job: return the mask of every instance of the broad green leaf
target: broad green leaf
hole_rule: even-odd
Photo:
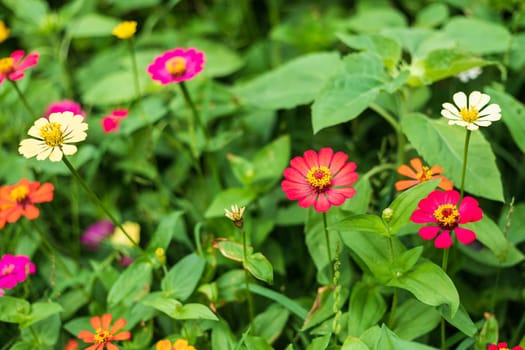
[[[448,276],[440,267],[429,261],[422,261],[411,270],[404,273],[400,273],[390,280],[387,285],[402,288],[409,291],[420,301],[431,306],[437,306],[445,304],[450,307],[452,314],[455,314],[459,306],[459,295],[453,282]]]
[[[439,180],[432,180],[430,181],[426,181],[415,186],[401,193],[389,206],[393,213],[388,225],[391,235],[396,235],[401,228],[408,223],[412,214],[417,207],[420,200],[425,198],[428,194],[434,190],[439,183]]]
[[[273,284],[273,268],[271,264],[265,256],[261,253],[256,253],[247,256],[246,268],[252,276],[269,284]]]
[[[202,304],[190,303],[177,308],[175,312],[172,317],[178,320],[188,320],[192,319],[209,320],[218,321],[217,316],[206,306]]]
[[[395,256],[391,268],[392,271],[397,275],[400,273],[404,273],[410,270],[418,261],[423,251],[423,246],[418,246],[411,249],[405,251]]]
[[[448,322],[466,335],[470,337],[474,336],[478,330],[477,326],[473,322],[464,307],[461,304],[456,313],[451,318],[449,306],[443,305],[437,308],[437,309],[446,320]]]
[[[107,301],[109,305],[115,305],[121,302],[132,303],[143,294],[146,294],[151,283],[152,275],[152,266],[150,262],[146,262],[142,260],[137,260],[125,270],[119,277],[110,290],[107,297]]]
[[[182,307],[182,303],[176,299],[165,296],[163,292],[154,292],[149,294],[140,301],[143,305],[151,307],[160,311],[173,318],[175,318],[175,315],[178,309]]]
[[[247,256],[253,254],[253,247],[249,246],[246,247],[246,254],[244,252],[244,248],[242,244],[224,239],[216,239],[213,244],[214,248],[219,250],[222,255],[228,259],[240,262],[244,260],[245,254]]]
[[[176,299],[183,301],[190,297],[194,290],[195,290],[204,270],[207,261],[202,257],[195,254],[190,254],[177,262],[169,271],[161,281],[161,288],[166,294]]]
[[[329,334],[324,336],[316,338],[313,339],[306,349],[307,350],[323,350],[327,349],[329,342],[330,342],[331,334]]]
[[[510,50],[509,55],[508,64],[511,69],[518,71],[524,67],[525,63],[525,33],[520,32],[512,36],[512,41]]]
[[[229,327],[228,323],[223,320],[219,320],[219,322],[215,322],[212,327],[211,336],[211,345],[213,350],[235,350],[236,341]]]
[[[119,23],[118,19],[93,13],[89,13],[82,17],[70,22],[67,27],[67,31],[70,36],[74,38],[103,37],[111,37],[111,33],[114,27]]]
[[[252,162],[240,156],[230,153],[228,153],[226,157],[229,162],[231,168],[233,173],[238,181],[242,183],[244,186],[248,186],[251,184],[256,173],[255,168]]]
[[[408,350],[435,350],[435,348],[422,344],[401,339],[401,338],[389,329],[384,325],[381,329],[380,337],[377,341],[376,349],[385,350],[401,350],[399,349]]]
[[[389,236],[387,228],[383,222],[377,215],[364,214],[352,216],[330,226],[329,228],[330,230],[351,231],[355,230],[355,231],[375,233],[385,236]]]
[[[125,71],[116,71],[118,72],[111,73],[107,75],[88,88],[84,96],[84,102],[100,106],[119,104],[133,100],[136,96],[133,80],[133,76],[131,72]]]
[[[411,28],[391,28],[382,31],[382,35],[386,36],[396,41],[409,52],[413,62],[415,60],[422,59],[434,50],[455,48],[455,42],[445,34],[439,31],[422,28]]]
[[[466,129],[455,125],[447,125],[444,117],[437,120],[429,118],[421,114],[410,114],[402,118],[402,128],[410,142],[429,164],[441,166],[444,170],[444,174],[458,186],[461,180],[461,169],[462,169]],[[490,145],[479,131],[474,131],[471,135],[468,154],[468,161],[466,173],[465,190],[475,195],[503,202],[503,195],[501,177]]]
[[[497,344],[499,336],[499,327],[497,319],[493,315],[489,315],[489,317],[486,317],[480,330],[478,335],[476,337],[474,348],[476,350],[485,350],[488,344]]]
[[[378,34],[362,35],[353,35],[342,33],[338,33],[337,35],[340,40],[347,45],[352,48],[365,51],[369,51],[378,55],[383,59],[383,63],[387,69],[393,69],[397,64],[401,56],[401,47],[398,42],[390,38]]]
[[[345,201],[341,208],[346,211],[356,214],[363,214],[367,212],[369,207],[372,196],[372,187],[368,178],[361,176],[358,180],[353,187],[355,188],[356,194],[350,199]]]
[[[269,345],[267,340],[265,338],[261,337],[251,336],[253,335],[247,335],[244,339],[244,343],[246,347],[247,350],[273,350],[273,348]]]
[[[439,323],[441,319],[440,313],[434,308],[424,304],[414,299],[408,299],[397,308],[393,322],[393,331],[401,338],[407,340],[415,339],[426,334],[435,328]]]
[[[341,348],[341,350],[369,350],[369,347],[363,342],[358,338],[353,336],[348,336],[345,340]]]
[[[502,120],[506,125],[514,141],[520,149],[521,151],[525,153],[525,106],[519,101],[512,96],[503,91],[489,87],[484,90],[491,98],[490,103],[496,103],[501,107],[502,113]]]
[[[175,211],[162,218],[150,241],[148,245],[148,250],[154,250],[158,248],[162,248],[165,250],[167,249],[171,241],[176,234],[176,228],[178,225],[182,225],[181,218],[183,211]],[[188,238],[184,236],[184,240],[189,242]]]
[[[334,299],[334,291],[331,287],[325,286],[317,290],[317,294],[307,318],[305,320],[301,330],[304,331],[313,327],[319,325],[324,322],[335,314],[334,307],[335,300]],[[349,292],[347,288],[343,287],[340,289],[339,300],[345,300],[348,298]]]
[[[257,197],[257,193],[251,189],[245,188],[229,188],[217,194],[214,198],[212,202],[204,214],[206,218],[223,217],[225,213],[225,209],[230,209],[232,205],[238,205],[238,207],[246,206],[250,203]]]
[[[379,31],[384,28],[406,27],[407,21],[403,14],[399,11],[394,9],[393,7],[381,6],[375,6],[363,7],[358,13],[350,17],[347,24],[350,29],[359,33],[374,33]]]
[[[387,307],[383,297],[376,286],[360,281],[355,284],[352,290],[349,307],[348,316],[348,335],[360,336],[365,330],[378,323],[386,312]]]
[[[48,14],[49,10],[49,6],[48,2],[41,0],[27,0],[23,1],[15,0],[3,0],[2,3],[7,7],[15,14],[17,19],[20,19],[28,23],[43,23],[45,18]],[[2,18],[5,20],[5,17]]]
[[[507,29],[501,24],[495,23],[472,17],[453,17],[442,29],[457,41],[458,45],[462,50],[481,55],[487,54],[502,53],[508,51],[511,41],[511,35]]]
[[[424,27],[428,28],[435,27],[443,23],[449,16],[449,10],[446,4],[440,3],[431,3],[422,9],[417,13],[416,18],[415,26],[420,27]]]
[[[340,60],[338,54],[333,52],[325,52],[305,55],[290,61],[275,70],[263,74],[248,82],[237,85],[234,90],[242,102],[251,105],[266,109],[275,109],[290,108],[311,102],[318,92],[320,88],[332,73],[336,70],[339,65]]]
[[[120,11],[124,12],[128,12],[128,11],[151,7],[152,7],[159,4],[160,0],[115,0],[112,2],[112,6],[113,6]]]
[[[33,341],[37,340],[40,345],[45,346],[49,346],[49,350],[54,349],[61,331],[61,322],[60,317],[58,313],[55,313],[50,316],[45,317],[41,320],[32,324],[29,328],[27,324],[21,330],[21,335],[24,340],[29,341]],[[32,349],[37,349],[36,345],[29,348]]]
[[[31,307],[30,303],[23,299],[8,296],[0,297],[0,321],[4,322],[13,323],[22,323],[30,317],[30,313]]]
[[[265,311],[257,315],[254,320],[252,334],[260,337],[269,343],[272,344],[282,333],[290,314],[284,307],[278,304],[271,304]]]
[[[298,303],[293,300],[282,294],[267,288],[260,285],[251,283],[249,286],[249,290],[254,293],[274,301],[278,303],[301,319],[303,320],[308,316],[308,311],[304,308]]]
[[[272,181],[274,182],[282,178],[282,173],[287,166],[290,158],[290,153],[291,143],[289,135],[285,135],[278,138],[257,152],[253,160],[253,165],[255,169],[254,181]]]
[[[63,311],[63,309],[61,305],[57,303],[51,302],[38,302],[31,305],[31,313],[27,319],[20,323],[20,328],[28,327],[42,320],[46,319],[51,316],[59,313]]]
[[[187,44],[188,46],[197,48],[206,53],[206,61],[203,72],[207,77],[220,77],[229,75],[241,68],[244,63],[242,58],[237,52],[218,42],[201,39],[192,39]]]

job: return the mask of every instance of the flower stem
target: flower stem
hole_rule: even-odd
[[[27,110],[30,114],[32,118],[36,118],[36,114],[30,105],[20,89],[15,81],[8,79],[6,79],[12,83],[19,97]]]
[[[471,130],[466,129],[466,134],[464,147],[463,164],[462,169],[462,173],[460,187],[460,199],[458,203],[459,206],[459,203],[463,199],[464,191],[464,185],[466,173],[467,162],[468,152],[469,142],[471,134]]]
[[[322,217],[323,215],[323,224],[325,239],[327,247],[328,264],[330,268],[330,280],[333,281],[334,277],[334,269],[332,263],[332,259],[330,246],[330,242],[329,233],[327,227],[327,217],[326,212],[323,212]]]
[[[446,332],[445,328],[446,324],[445,325],[445,320],[442,316],[441,321],[441,349],[444,350],[446,349]],[[444,249],[443,253],[442,264],[442,269],[446,274],[447,269],[449,253],[449,249],[447,248],[448,249]]]
[[[179,84],[181,88],[184,98],[187,104],[190,108],[192,110],[193,116],[199,127],[203,132],[207,140],[209,136],[205,127],[202,121],[199,113],[192,99],[186,86],[184,81],[183,81],[179,83]]]
[[[127,40],[131,58],[133,75],[134,87],[135,87],[136,99],[140,100],[141,96],[142,96],[140,88],[140,85],[138,77],[138,71],[134,47],[133,38],[129,39],[131,40]]]
[[[254,312],[253,299],[251,292],[249,288],[249,273],[247,267],[247,251],[246,236],[246,232],[243,227],[242,229],[241,227],[241,232],[243,244],[243,267],[245,274],[245,286],[246,290],[249,309],[250,324],[250,328],[253,329]]]
[[[391,307],[389,316],[388,321],[388,327],[391,329],[393,329],[394,324],[394,317],[397,309],[398,299],[398,289],[399,288],[395,287],[394,288]]]
[[[73,166],[69,161],[65,155],[62,159],[72,174],[91,198],[92,201],[102,209],[102,210],[109,218],[113,223],[116,226],[121,230],[131,243],[140,249],[140,247],[136,241],[130,236],[121,224],[106,207],[96,193],[91,189]]]

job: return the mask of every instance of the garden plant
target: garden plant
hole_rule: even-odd
[[[525,2],[521,0],[105,0],[0,0],[0,350],[59,349],[118,350],[338,350],[524,350],[525,344],[525,104]]]

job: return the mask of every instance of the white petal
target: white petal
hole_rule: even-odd
[[[479,111],[489,102],[490,98],[490,96],[482,93],[478,91],[473,91],[469,96],[469,107],[474,107]]]
[[[461,92],[458,92],[453,95],[453,100],[457,107],[460,109],[467,107],[467,97],[465,93]]]
[[[59,147],[53,147],[52,151],[49,156],[49,159],[54,162],[57,162],[61,160],[63,154]]]
[[[478,120],[474,123],[477,124],[479,126],[481,126],[486,127],[491,125],[492,123],[491,121],[487,120]]]
[[[63,146],[62,144],[62,152],[66,155],[72,155],[76,153],[77,151],[77,147],[73,145],[64,144]]]
[[[47,147],[43,150],[37,155],[36,159],[39,160],[44,160],[49,156],[53,149],[54,148],[48,147]]]
[[[468,129],[472,131],[478,130],[479,127],[475,124],[471,123],[468,123],[467,128]]]
[[[82,141],[86,139],[87,135],[85,132],[76,130],[69,130],[65,135],[64,142],[68,142],[69,143],[74,142],[78,142]]]
[[[29,135],[37,138],[42,139],[42,137],[40,131],[42,127],[49,123],[49,121],[45,118],[40,118],[34,122],[33,126],[29,129],[28,134]]]
[[[479,121],[497,121],[501,119],[501,114],[492,114],[481,117],[477,120]]]
[[[490,114],[497,114],[501,113],[501,109],[499,105],[497,104],[491,104],[482,110],[478,110],[481,117],[482,116]]]
[[[30,158],[35,156],[40,153],[47,148],[47,145],[42,141],[34,139],[25,139],[20,142],[20,144],[18,150],[20,154],[27,158]]]
[[[451,119],[457,120],[461,119],[460,116],[457,115],[448,110],[444,109],[441,111],[441,115],[446,118]]]

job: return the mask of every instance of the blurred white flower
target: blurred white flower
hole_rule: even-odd
[[[464,71],[456,75],[456,76],[461,82],[465,83],[469,81],[469,80],[473,80],[477,78],[482,72],[482,68],[480,67],[474,67],[474,68]]]

